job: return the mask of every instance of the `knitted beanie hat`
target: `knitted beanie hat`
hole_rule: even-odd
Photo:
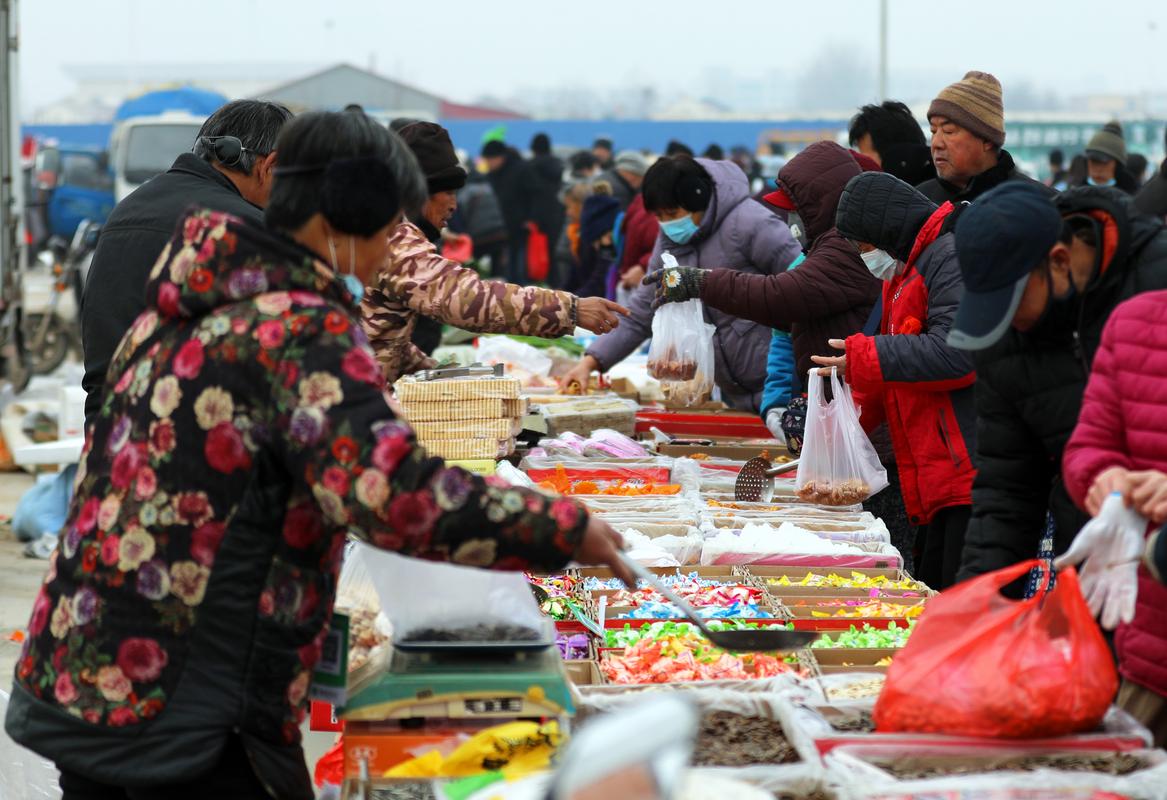
[[[929,121],[935,116],[945,117],[980,138],[990,142],[999,147],[1005,142],[1002,88],[996,77],[986,72],[969,71],[963,79],[943,89],[929,107],[927,114]]]
[[[1086,148],[1086,153],[1088,157],[1096,155],[1115,160],[1121,163],[1126,163],[1127,153],[1122,129],[1120,123],[1112,120],[1092,136]]]
[[[399,134],[413,152],[427,181],[428,190],[430,194],[446,191],[455,191],[465,186],[467,174],[460,163],[448,133],[443,127],[435,123],[423,121],[416,121],[400,129]]]

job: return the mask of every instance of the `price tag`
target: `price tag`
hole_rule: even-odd
[[[328,633],[322,644],[321,656],[314,673],[309,695],[313,699],[318,700],[337,706],[343,706],[346,700],[346,688],[348,667],[349,637],[350,620],[347,614],[334,611]]]

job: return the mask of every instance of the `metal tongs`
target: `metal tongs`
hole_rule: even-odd
[[[477,362],[468,366],[460,367],[446,367],[424,370],[417,373],[416,379],[420,381],[430,381],[455,378],[480,377],[493,377],[502,378],[505,374],[503,364],[485,365]]]
[[[796,470],[799,464],[799,458],[773,467],[771,460],[759,456],[747,461],[739,473],[735,482],[735,500],[741,502],[767,502],[773,497],[773,478],[781,474]]]

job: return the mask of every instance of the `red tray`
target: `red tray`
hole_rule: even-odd
[[[702,412],[690,411],[677,411],[654,407],[646,407],[638,411],[636,417],[636,433],[647,434],[653,426],[668,434],[684,437],[714,437],[740,439],[769,438],[771,434],[757,415],[749,413],[730,411]]]

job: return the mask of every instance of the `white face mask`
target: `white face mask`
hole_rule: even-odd
[[[860,254],[861,258],[872,275],[881,281],[889,281],[897,274],[899,265],[895,258],[883,250],[878,249]]]

